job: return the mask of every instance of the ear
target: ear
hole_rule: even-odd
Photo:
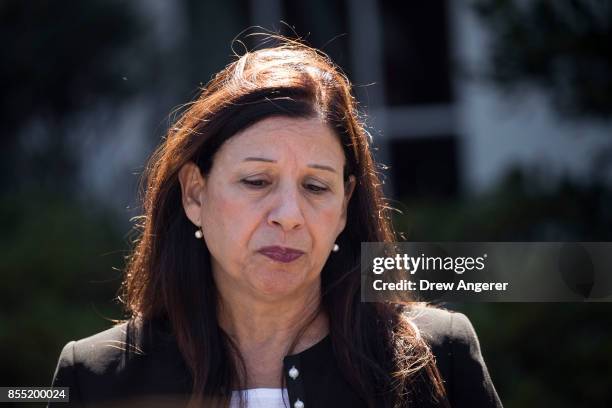
[[[343,203],[341,218],[341,228],[340,232],[345,229],[347,218],[347,214],[348,206],[356,185],[356,179],[354,175],[350,175],[344,186],[345,193]]]
[[[197,226],[201,226],[201,213],[203,194],[205,183],[205,179],[201,174],[199,167],[194,162],[188,162],[181,167],[178,176],[181,187],[182,195],[182,204],[186,215],[191,222]]]

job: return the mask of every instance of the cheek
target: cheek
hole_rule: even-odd
[[[313,211],[310,217],[312,221],[313,229],[319,238],[319,240],[326,244],[335,240],[341,226],[342,226],[341,217],[342,213],[341,208],[341,203],[335,203],[321,207]]]
[[[212,191],[209,197],[213,197],[203,206],[203,216],[210,229],[211,244],[217,246],[221,245],[229,247],[228,249],[246,241],[252,229],[252,221],[257,219],[256,215],[253,210],[253,206],[243,200],[239,199],[227,191]]]

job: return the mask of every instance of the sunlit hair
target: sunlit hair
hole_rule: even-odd
[[[303,118],[318,118],[335,130],[346,157],[344,180],[354,174],[357,183],[348,207],[346,227],[337,240],[341,250],[329,258],[323,268],[321,278],[322,301],[318,311],[325,310],[329,316],[330,336],[337,364],[346,381],[369,407],[392,407],[425,398],[441,400],[444,390],[432,353],[406,315],[407,306],[387,303],[361,303],[360,298],[360,242],[394,242],[396,237],[390,221],[389,209],[383,198],[380,178],[371,153],[370,142],[346,76],[321,52],[293,40],[275,37],[276,46],[244,53],[215,76],[176,121],[146,167],[140,237],[129,260],[121,295],[128,313],[134,319],[149,321],[162,318],[168,321],[185,361],[193,376],[191,406],[229,406],[232,390],[246,388],[244,362],[236,346],[218,324],[218,295],[212,275],[209,250],[194,235],[195,227],[186,216],[182,206],[178,172],[189,160],[197,163],[203,175],[207,175],[214,164],[215,153],[223,143],[239,131],[267,117],[280,116]],[[314,314],[306,319],[300,335],[318,315]]]

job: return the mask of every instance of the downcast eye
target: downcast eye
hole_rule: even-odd
[[[242,179],[241,182],[246,185],[250,187],[257,188],[261,188],[265,187],[270,184],[267,180],[259,179],[250,179],[252,180],[246,179]]]
[[[328,189],[327,187],[319,185],[308,183],[305,187],[309,190],[314,193],[321,193],[327,191]]]

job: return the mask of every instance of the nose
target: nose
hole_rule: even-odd
[[[280,226],[283,230],[285,232],[300,228],[304,223],[304,218],[300,202],[299,190],[298,192],[296,187],[286,187],[279,190],[273,202],[273,204],[268,215],[268,224],[275,226]]]

